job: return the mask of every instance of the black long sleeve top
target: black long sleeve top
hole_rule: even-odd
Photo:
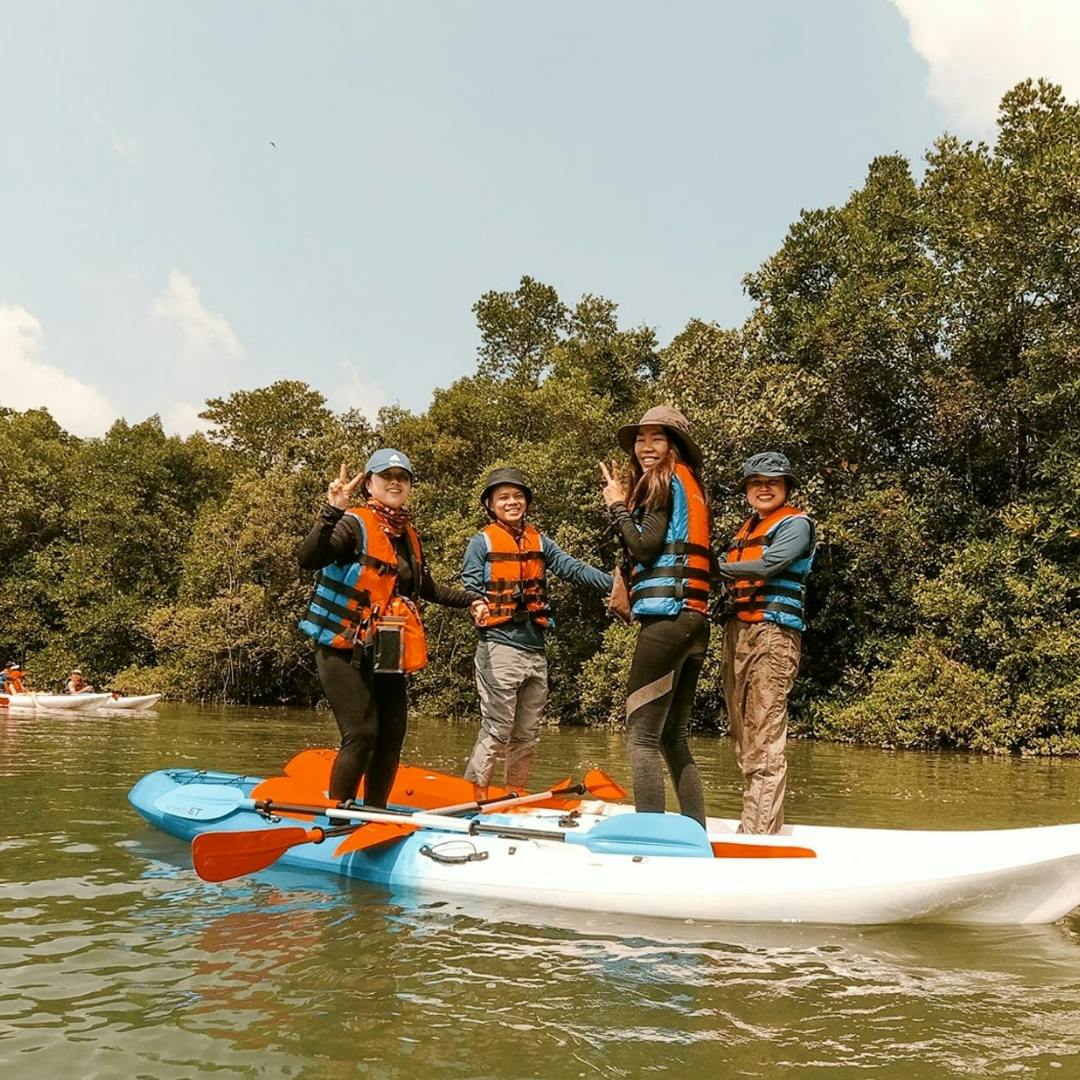
[[[633,563],[650,564],[659,556],[663,547],[670,519],[670,507],[646,511],[637,520],[624,503],[620,501],[609,505],[609,515],[618,532],[629,557]]]
[[[347,564],[356,560],[361,551],[362,536],[358,522],[342,510],[327,503],[322,508],[317,521],[298,549],[297,556],[300,567],[305,570],[318,571],[331,563]],[[462,588],[440,583],[434,580],[426,566],[421,567],[419,584],[408,541],[403,536],[392,540],[398,559],[398,593],[404,596],[414,596],[449,607],[464,608],[480,597]]]

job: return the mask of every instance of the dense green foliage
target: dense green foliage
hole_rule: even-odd
[[[182,696],[249,701],[312,700],[318,695],[309,646],[294,628],[309,587],[296,570],[294,552],[342,458],[355,468],[377,443],[407,449],[421,476],[414,507],[437,576],[453,576],[468,538],[483,521],[477,502],[484,474],[497,464],[519,464],[535,482],[535,522],[572,554],[610,568],[617,554],[598,496],[598,460],[614,456],[614,429],[656,402],[673,401],[690,415],[704,447],[720,545],[745,512],[731,486],[740,460],[767,447],[787,451],[801,471],[800,500],[819,522],[821,546],[812,581],[812,625],[795,702],[795,728],[804,734],[888,745],[1054,753],[1080,752],[1080,109],[1049,84],[1024,83],[1003,98],[996,146],[938,140],[919,179],[901,157],[880,157],[844,206],[803,212],[776,253],[745,280],[755,310],[739,330],[694,320],[664,349],[648,328],[620,328],[614,303],[591,295],[570,306],[551,287],[525,277],[514,291],[486,293],[475,306],[480,339],[477,373],[437,392],[426,413],[384,409],[374,429],[356,414],[334,415],[318,393],[293,381],[207,403],[210,435],[168,439],[156,421],[114,427],[102,440],[78,440],[62,432],[45,412],[0,412],[0,473],[8,511],[0,525],[0,650],[26,659],[38,685],[54,685],[75,660],[97,681],[129,689],[161,688]],[[606,623],[601,599],[554,584],[553,714],[568,722],[617,722],[634,631]],[[461,612],[428,607],[433,662],[414,685],[424,707],[451,717],[475,715],[470,665],[475,632]],[[698,723],[724,728],[716,633],[698,701]]]

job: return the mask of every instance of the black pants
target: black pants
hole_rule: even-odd
[[[663,767],[667,765],[683,814],[705,823],[704,796],[700,776],[688,745],[691,710],[710,635],[709,621],[700,613],[684,609],[678,616],[641,617],[641,627],[628,680],[626,709],[630,761],[636,809],[640,812],[664,812],[665,806]]]
[[[316,653],[317,669],[341,735],[341,747],[331,771],[329,797],[338,801],[355,798],[360,780],[366,777],[364,803],[370,806],[385,807],[398,767],[407,724],[407,703],[404,674],[374,674],[369,651],[358,668],[352,665],[352,650],[340,650],[318,645]]]

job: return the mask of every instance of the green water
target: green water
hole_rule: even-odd
[[[1080,1072],[1080,916],[1037,928],[843,928],[699,926],[427,902],[358,884],[278,872],[215,886],[194,877],[185,845],[150,829],[127,807],[126,791],[140,774],[171,764],[270,774],[304,746],[333,744],[333,723],[325,714],[172,706],[154,718],[0,718],[0,789],[9,818],[0,850],[0,1075],[18,1077],[276,1078],[748,1076],[1079,1076]],[[1080,764],[885,753],[824,745],[793,745],[788,815],[792,820],[897,827],[997,827],[1080,820]],[[534,779],[545,783],[597,763],[626,778],[618,734],[547,730]],[[475,732],[431,721],[413,721],[406,759],[459,771]],[[733,814],[738,804],[733,758],[727,741],[702,738],[695,743],[714,813]]]

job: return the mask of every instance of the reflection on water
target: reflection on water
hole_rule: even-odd
[[[862,1070],[873,1076],[1076,1075],[1080,1054],[1080,920],[1035,928],[734,926],[553,912],[512,905],[438,901],[283,870],[213,886],[195,878],[185,846],[142,825],[125,804],[126,788],[141,773],[166,764],[272,772],[299,746],[330,741],[330,722],[319,714],[172,708],[145,722],[0,722],[0,769],[14,814],[0,850],[0,1063],[25,1076],[397,1077],[416,1073],[468,1077],[691,1075],[800,1076]],[[894,754],[801,744],[792,753],[792,819],[890,826],[974,827],[1063,821],[1075,816],[1079,764]],[[620,738],[612,733],[547,732],[539,782],[600,762],[619,774]],[[428,722],[413,725],[409,755],[438,767],[459,768],[474,731]],[[711,812],[730,814],[738,804],[729,745],[722,740],[701,740],[695,745],[711,791]]]

